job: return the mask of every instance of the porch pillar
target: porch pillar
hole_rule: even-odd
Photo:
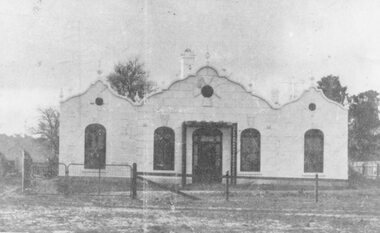
[[[235,184],[234,185],[236,184],[237,177],[236,179],[237,173],[237,123],[233,123],[231,129],[231,184]]]
[[[186,144],[187,126],[184,121],[182,125],[182,186],[184,187],[186,184],[186,151]]]

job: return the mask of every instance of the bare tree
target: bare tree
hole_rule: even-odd
[[[60,115],[58,110],[54,108],[50,107],[42,109],[39,109],[40,115],[37,127],[33,128],[32,130],[33,134],[38,136],[44,141],[45,141],[53,153],[54,157],[58,157],[59,151],[59,126],[60,124],[59,119]]]

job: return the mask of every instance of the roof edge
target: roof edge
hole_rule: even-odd
[[[282,105],[280,106],[283,107],[284,107],[290,104],[297,102],[301,99],[302,99],[304,95],[312,90],[313,90],[320,94],[324,100],[339,107],[343,110],[348,111],[348,108],[347,108],[343,105],[335,101],[330,99],[324,94],[322,89],[320,89],[317,87],[313,85],[314,86],[310,86],[307,90],[306,88],[297,98]]]
[[[81,92],[70,96],[65,98],[62,100],[60,100],[60,104],[62,104],[69,101],[70,100],[84,95],[94,86],[98,83],[100,83],[113,95],[118,98],[120,98],[127,101],[128,102],[132,105],[135,106],[139,106],[142,104],[140,103],[136,103],[131,100],[127,97],[120,95],[114,90],[113,90],[109,84],[104,82],[105,81],[99,78],[98,79],[92,82],[85,90]]]
[[[344,110],[349,111],[346,107],[341,104],[334,101],[325,96],[322,90],[315,86],[311,86],[303,91],[296,99],[292,100],[280,105],[275,105],[262,96],[247,90],[247,89],[244,85],[237,81],[233,80],[228,77],[223,75],[219,75],[218,71],[212,66],[207,65],[205,66],[201,66],[195,73],[191,74],[184,78],[175,80],[170,83],[167,88],[161,89],[158,90],[145,96],[141,101],[137,103],[124,96],[120,95],[107,83],[103,80],[99,78],[90,84],[88,88],[80,93],[70,96],[60,101],[61,104],[66,102],[74,98],[79,97],[85,94],[95,85],[100,82],[104,86],[111,92],[111,94],[128,102],[133,106],[143,106],[146,101],[153,97],[157,95],[162,94],[171,89],[171,87],[180,82],[195,77],[200,70],[205,68],[209,68],[214,70],[219,78],[227,79],[226,80],[242,88],[249,95],[260,99],[264,102],[271,108],[275,110],[279,110],[286,106],[297,102],[302,99],[304,95],[312,90],[314,90],[320,94],[326,101],[339,107]]]

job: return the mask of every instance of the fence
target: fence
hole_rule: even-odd
[[[354,170],[361,174],[365,177],[371,179],[378,179],[380,176],[380,164],[368,164],[362,163],[364,164],[360,164],[354,165],[352,166]]]
[[[55,169],[47,163],[32,163],[31,168],[31,173],[35,175],[35,176],[48,177],[52,176],[54,175],[54,171]]]
[[[129,189],[130,191],[132,176],[133,178],[133,169],[131,165],[127,164],[106,164],[104,169],[84,169],[84,164],[75,163],[71,163],[66,166],[65,172],[65,176],[70,178],[70,193],[97,193],[97,195],[116,195],[121,194]]]
[[[85,169],[84,164],[76,163],[68,163],[70,164],[59,163],[58,165],[61,171],[65,171],[63,176],[58,177],[50,176],[50,172],[52,169],[49,164],[39,163],[34,163],[25,160],[24,162],[22,176],[22,191],[31,194],[55,194],[76,195],[80,194],[93,195],[100,195],[123,196],[128,195],[133,198],[136,198],[136,188],[137,184],[136,180],[137,172],[137,168],[136,164],[106,164],[104,168],[100,169]]]
[[[225,179],[226,179],[225,184],[225,191],[224,193],[226,202],[227,201],[229,201],[230,197],[230,185],[234,183],[232,183],[233,178],[235,178],[236,180],[237,177],[233,177],[229,175],[229,171],[227,171],[225,175],[220,178]],[[315,182],[314,188],[315,194],[314,193],[315,201],[317,204],[319,200],[319,178],[318,174],[315,174],[314,182]]]
[[[163,184],[155,182],[143,177],[144,173],[137,173],[137,164],[106,164],[104,168],[100,169],[85,169],[84,164],[78,163],[71,163],[67,164],[61,163],[58,164],[60,171],[64,171],[64,176],[49,178],[46,175],[50,169],[47,164],[34,164],[25,162],[23,172],[23,191],[32,194],[53,194],[76,195],[84,194],[88,196],[94,195],[111,196],[129,196],[134,200],[137,196],[137,180],[141,180],[157,187],[177,194],[193,200],[199,200],[199,198],[191,195],[176,188],[169,187]],[[230,175],[228,172],[220,178],[225,179],[225,188],[224,193],[226,201],[230,201],[232,180],[238,178]],[[315,181],[315,201],[318,202],[319,179],[317,173],[314,179],[310,179]]]

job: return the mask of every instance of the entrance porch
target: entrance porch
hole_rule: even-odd
[[[220,183],[222,180],[222,176],[226,171],[230,171],[231,177],[236,176],[237,147],[237,124],[228,122],[207,122],[185,121],[182,126],[182,186],[186,186],[186,183]],[[232,184],[236,183],[236,179],[232,179]]]

